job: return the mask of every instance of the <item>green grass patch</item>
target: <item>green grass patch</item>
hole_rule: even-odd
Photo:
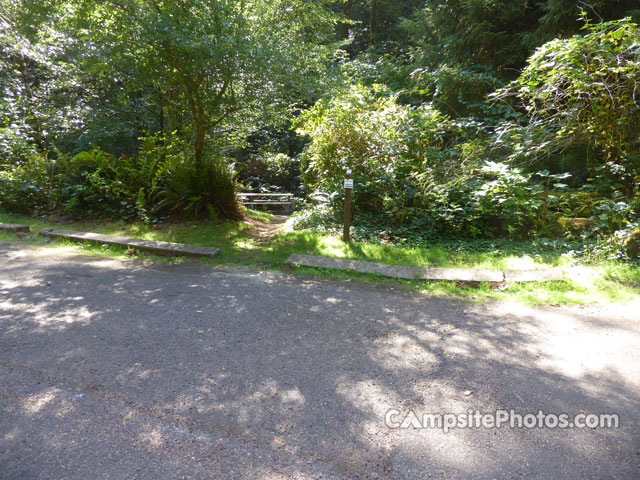
[[[218,257],[201,261],[212,265],[280,270],[289,256],[296,253],[375,262],[401,266],[494,269],[532,269],[570,266],[571,259],[558,250],[541,250],[537,252],[529,247],[519,254],[517,248],[485,247],[476,252],[471,248],[458,249],[447,244],[428,246],[397,246],[380,243],[356,242],[344,243],[337,236],[307,231],[282,232],[267,238],[261,237],[255,230],[256,222],[267,224],[273,220],[273,215],[249,210],[246,215],[252,222],[187,222],[156,225],[115,221],[87,221],[57,222],[43,218],[30,218],[0,213],[0,223],[18,223],[30,225],[34,233],[44,228],[68,229],[152,240],[167,241],[220,248]],[[295,267],[296,272],[310,277],[391,285],[435,295],[465,298],[472,301],[501,300],[517,300],[527,304],[574,304],[624,302],[640,297],[640,269],[638,265],[616,262],[603,262],[589,265],[586,277],[577,281],[512,284],[501,290],[487,284],[469,285],[450,282],[401,281],[373,275],[331,270]],[[126,259],[126,249],[120,247],[90,244],[77,244],[67,241],[57,241],[53,245],[74,246],[88,253]],[[35,245],[52,245],[50,241],[34,235],[21,238],[11,234],[0,232],[0,241],[18,241]],[[154,257],[154,261],[171,262],[184,262],[188,259]]]
[[[12,242],[16,240],[18,236],[6,232],[0,231],[0,243],[3,242]]]
[[[271,222],[275,218],[274,215],[264,211],[253,210],[245,208],[244,212],[247,218],[264,222]]]

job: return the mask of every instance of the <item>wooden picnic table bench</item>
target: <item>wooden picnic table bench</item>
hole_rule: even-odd
[[[294,195],[290,193],[238,193],[237,196],[240,203],[246,206],[269,205],[282,205],[286,206],[287,213],[289,213],[293,200]]]

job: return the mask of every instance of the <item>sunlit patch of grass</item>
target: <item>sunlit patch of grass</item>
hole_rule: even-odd
[[[0,242],[12,242],[17,240],[17,236],[13,234],[1,231],[0,232]]]
[[[28,225],[30,226],[32,231],[38,231],[44,228],[51,227],[45,220],[38,218],[27,217],[19,215],[8,214],[0,212],[0,223],[8,223]]]
[[[640,288],[640,264],[637,263],[633,264],[621,264],[618,262],[610,262],[601,266],[604,274],[603,277],[605,281],[612,281],[631,288]]]
[[[89,243],[79,243],[64,239],[60,239],[55,242],[62,247],[73,247],[77,250],[90,255],[101,255],[122,260],[127,259],[127,249],[124,247],[112,245]]]
[[[267,212],[249,209],[247,207],[244,211],[247,218],[260,221],[265,223],[269,223],[274,220],[274,215]]]

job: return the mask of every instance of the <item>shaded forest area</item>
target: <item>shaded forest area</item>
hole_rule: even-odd
[[[74,217],[117,218],[155,223],[181,218],[240,220],[244,211],[236,202],[236,191],[293,192],[299,197],[296,228],[332,230],[340,223],[345,168],[354,169],[355,238],[387,242],[425,244],[453,238],[564,238],[592,243],[608,257],[637,257],[640,228],[640,10],[637,0],[429,0],[256,1],[152,0],[60,1],[0,0],[0,210],[31,215],[67,214]]]

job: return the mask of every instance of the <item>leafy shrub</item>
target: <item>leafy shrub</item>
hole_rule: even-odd
[[[398,105],[390,96],[378,96],[375,88],[354,87],[341,96],[318,104],[303,115],[298,126],[300,132],[311,136],[311,141],[302,156],[305,179],[313,190],[328,194],[336,211],[341,211],[344,170],[352,167],[355,184],[354,199],[355,224],[359,219],[378,226],[379,230],[406,234],[418,232],[423,235],[443,234],[475,237],[509,235],[524,237],[535,231],[544,231],[552,221],[542,214],[545,201],[537,196],[541,188],[539,179],[507,164],[490,161],[490,145],[477,122],[458,120],[454,122],[429,105],[410,107]]]
[[[35,152],[35,147],[27,140],[28,136],[26,129],[23,125],[12,125],[4,128],[0,128],[0,168],[26,163]]]
[[[625,228],[638,218],[638,212],[636,212],[633,205],[625,200],[624,197],[619,196],[618,198],[600,199],[594,206],[593,217],[596,221],[596,231],[606,235]]]
[[[423,163],[438,163],[443,155],[442,149],[449,124],[446,117],[428,106],[414,108],[398,105],[392,97],[381,95],[378,87],[368,89],[361,86],[355,86],[328,101],[321,101],[301,117],[297,125],[299,133],[310,136],[311,141],[301,156],[304,180],[311,191],[321,191],[329,194],[342,191],[342,182],[347,168],[352,169],[357,188],[354,192],[354,202],[365,211],[387,212],[407,203],[413,188],[407,184],[409,173],[423,169]]]
[[[134,157],[115,157],[96,148],[90,151],[81,153],[71,158],[63,157],[58,161],[59,191],[58,196],[66,211],[76,216],[95,216],[108,215],[117,216],[125,220],[146,219],[156,179],[161,167],[161,159],[145,154]]]
[[[486,66],[476,66],[472,68],[453,67],[446,65],[442,65],[435,69],[427,68],[417,69],[412,72],[411,76],[416,85],[414,89],[420,95],[429,97],[436,108],[455,117],[462,117],[470,115],[476,115],[480,117],[500,116],[504,113],[503,109],[487,103],[484,98],[504,84],[498,77],[494,70]]]
[[[640,153],[640,101],[637,94],[637,85],[640,80],[640,28],[626,19],[596,24],[587,23],[585,34],[566,39],[557,39],[547,43],[537,50],[518,79],[496,94],[496,98],[516,97],[527,111],[532,126],[541,127],[553,132],[549,142],[566,142],[590,140],[603,150],[602,160],[619,180],[633,181],[633,169],[638,170],[638,161],[629,161]]]
[[[197,169],[194,162],[186,159],[184,143],[171,138],[152,137],[142,138],[139,155],[132,157],[124,155],[116,157],[96,148],[71,157],[60,154],[55,162],[42,155],[32,155],[28,161],[4,167],[0,172],[0,209],[26,214],[60,208],[75,216],[82,217],[114,216],[126,220],[157,221],[156,213],[165,212],[181,216],[241,218],[242,214],[236,202],[236,190],[233,172],[222,159],[211,157],[202,162],[201,168]]]
[[[175,159],[167,167],[158,194],[160,200],[155,211],[166,211],[179,216],[187,216],[232,219],[241,219],[243,216],[237,202],[236,193],[235,174],[223,158],[212,156],[203,158],[200,168],[196,168],[192,161]]]
[[[384,188],[385,176],[394,174],[396,164],[404,147],[398,134],[408,114],[408,109],[397,105],[392,98],[378,96],[375,90],[359,86],[353,86],[341,95],[337,95],[328,101],[321,101],[304,113],[297,124],[297,132],[311,137],[311,142],[301,156],[304,181],[312,187],[334,190],[340,183],[347,168],[353,169],[355,177],[362,177],[379,183],[379,188]]]
[[[317,205],[310,205],[294,216],[293,227],[296,229],[305,229],[319,231],[334,230],[338,221],[335,210],[331,208],[329,204],[325,203]]]
[[[32,154],[27,160],[16,165],[9,166],[0,171],[0,209],[23,214],[29,214],[50,209],[55,203],[54,165],[44,155]]]
[[[438,231],[447,234],[467,235],[474,237],[493,237],[506,234],[513,236],[525,237],[533,231],[543,227],[539,223],[544,202],[533,194],[536,190],[529,174],[525,174],[518,169],[494,162],[487,162],[484,166],[465,175],[461,175],[448,182],[440,182],[428,171],[415,176],[420,189],[420,203],[422,214],[432,216]]]
[[[601,200],[597,193],[585,191],[568,191],[570,192],[557,193],[551,198],[550,205],[553,210],[566,217],[589,218],[593,216],[597,202]]]

